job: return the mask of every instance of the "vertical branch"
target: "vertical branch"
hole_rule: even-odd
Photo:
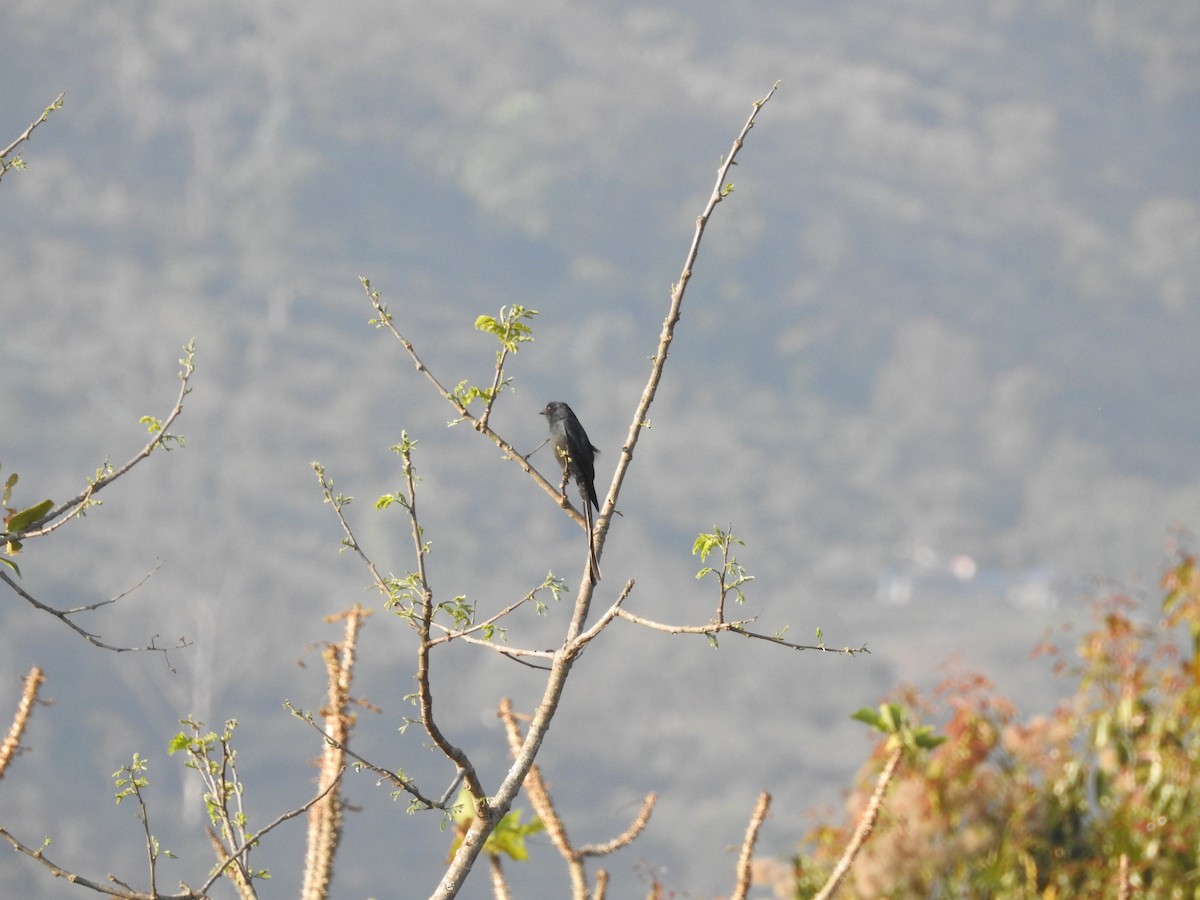
[[[736,138],[728,155],[719,167],[716,181],[709,199],[697,220],[693,238],[687,254],[679,280],[671,288],[669,309],[660,334],[658,346],[653,358],[650,376],[635,410],[629,433],[620,453],[612,485],[601,507],[598,528],[593,539],[597,544],[597,555],[602,546],[618,494],[643,427],[647,425],[648,413],[660,383],[676,326],[681,316],[683,299],[692,274],[706,227],[717,205],[731,193],[733,188],[726,180],[738,154],[761,109],[773,96],[779,85],[777,81],[765,97],[754,102],[752,112]],[[581,630],[587,611],[585,602],[577,613],[570,632],[572,639]]]
[[[34,666],[25,678],[20,701],[8,732],[0,746],[0,779],[3,778],[8,765],[18,749],[22,735],[28,724],[40,687],[44,680],[41,668]]]
[[[418,637],[418,667],[417,671],[418,699],[422,725],[440,751],[452,761],[463,775],[479,810],[487,809],[488,799],[476,771],[464,752],[449,741],[441,731],[434,718],[433,701],[430,679],[430,660],[432,623],[435,606],[426,568],[426,546],[417,513],[416,478],[412,458],[413,443],[407,440],[398,446],[402,458],[407,497],[406,504],[410,519],[417,565],[417,580],[420,587]]]
[[[323,654],[329,681],[327,707],[322,711],[327,739],[323,750],[318,786],[321,799],[309,809],[306,861],[301,900],[324,900],[328,895],[332,874],[333,862],[342,832],[342,801],[340,789],[336,786],[345,765],[345,747],[348,742],[355,717],[349,713],[350,691],[357,648],[357,637],[363,619],[371,612],[356,604],[353,608],[341,614],[346,623],[343,643],[326,646]]]
[[[815,896],[813,900],[829,900],[833,895],[848,872],[856,856],[874,828],[883,798],[904,753],[904,747],[897,747],[889,757],[877,781],[876,788],[866,807],[851,839],[827,882]]]
[[[769,810],[771,799],[770,794],[764,791],[760,794],[748,825],[737,864],[737,879],[735,888],[730,900],[745,900],[751,885],[753,849],[756,842],[758,832]]]

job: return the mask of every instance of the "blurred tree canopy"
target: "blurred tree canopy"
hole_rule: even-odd
[[[1193,556],[1179,558],[1161,579],[1165,594],[1160,611],[1120,594],[1096,602],[1094,622],[1068,655],[1050,641],[1034,649],[1033,657],[1050,657],[1057,676],[1071,680],[1074,692],[1052,712],[1025,719],[982,675],[958,673],[947,678],[927,697],[908,687],[900,692],[901,703],[927,717],[946,720],[943,745],[914,759],[897,774],[875,830],[855,864],[847,885],[850,895],[865,898],[957,897],[1020,898],[1200,898],[1200,652],[1200,572]],[[778,896],[808,897],[820,885],[843,849],[868,798],[886,749],[882,743],[848,795],[846,822],[814,829],[790,864],[762,869],[759,880],[774,880]]]

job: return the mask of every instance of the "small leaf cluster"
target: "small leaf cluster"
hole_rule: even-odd
[[[526,322],[537,316],[539,312],[514,304],[512,307],[502,306],[498,318],[487,315],[479,315],[475,322],[476,330],[494,335],[500,342],[504,350],[513,353],[519,352],[520,344],[534,341],[532,330]],[[499,360],[501,351],[497,351],[497,359]]]
[[[732,592],[735,603],[742,604],[746,601],[741,586],[755,579],[738,561],[731,551],[734,545],[745,546],[744,541],[735,537],[731,531],[714,526],[713,532],[699,534],[693,543],[692,554],[700,556],[701,562],[705,562],[710,554],[717,550],[721,552],[722,560],[720,568],[709,566],[701,568],[695,576],[698,581],[710,575],[716,574],[719,582],[723,598]]]
[[[18,534],[36,526],[54,507],[53,500],[47,499],[31,506],[21,509],[10,507],[12,492],[19,479],[17,472],[11,472],[4,481],[2,494],[0,494],[0,504],[3,508],[3,530],[8,534]],[[19,575],[20,571],[15,561],[7,557],[17,555],[22,548],[21,540],[9,537],[4,544],[0,562]]]
[[[935,734],[932,726],[915,726],[910,723],[908,714],[902,705],[895,703],[882,703],[876,711],[867,707],[861,708],[852,715],[853,719],[860,721],[887,735],[886,749],[890,751],[902,747],[909,752],[933,749],[946,741],[946,737]]]
[[[506,855],[516,861],[528,861],[528,853],[525,842],[525,837],[544,831],[544,824],[536,817],[526,823],[521,822],[522,810],[513,810],[502,817],[484,843],[483,850],[493,856]],[[449,858],[453,858],[462,841],[462,837],[476,815],[476,802],[469,792],[463,787],[456,801],[453,816],[456,827],[456,837],[450,849]]]

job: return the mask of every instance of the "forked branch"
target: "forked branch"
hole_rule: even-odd
[[[433,896],[434,900],[447,900],[457,894],[483,848],[484,842],[502,816],[507,813],[533,764],[555,713],[574,663],[588,641],[582,639],[594,585],[584,578],[563,644],[555,654],[544,691],[513,764],[496,792],[472,822]],[[600,512],[594,535],[598,555],[641,429],[647,422],[647,415],[662,376],[675,326],[680,317],[683,297],[693,269],[705,228],[716,205],[733,190],[725,179],[762,106],[774,95],[778,82],[764,98],[754,103],[753,110],[734,142],[729,155],[719,168],[716,186],[699,218],[679,282],[673,286],[669,308],[647,385],[637,406],[628,438],[620,454],[614,479]],[[559,492],[529,467],[528,461],[509,453],[557,501]],[[410,350],[419,370],[426,371],[417,356]],[[617,614],[609,610],[609,620]],[[438,385],[444,397],[448,393]],[[451,400],[464,413],[457,401]]]
[[[538,767],[535,763],[530,768],[524,783],[524,789],[536,814],[545,828],[547,834],[567,865],[572,885],[572,900],[591,900],[592,894],[587,881],[584,858],[608,855],[632,843],[647,825],[656,801],[656,793],[646,795],[641,811],[624,833],[606,843],[574,846],[567,835],[565,826],[550,797]],[[523,741],[520,724],[509,699],[505,697],[500,703],[499,714],[504,724],[513,755],[520,752]],[[598,878],[597,894],[601,891]]]

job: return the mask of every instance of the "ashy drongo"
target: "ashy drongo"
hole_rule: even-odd
[[[541,413],[547,418],[549,429],[549,439],[563,468],[564,484],[572,476],[579,487],[588,536],[589,552],[589,570],[593,583],[598,582],[600,574],[593,541],[593,508],[598,511],[599,505],[594,483],[594,460],[599,451],[590,441],[585,430],[568,404],[558,401],[551,401]]]

